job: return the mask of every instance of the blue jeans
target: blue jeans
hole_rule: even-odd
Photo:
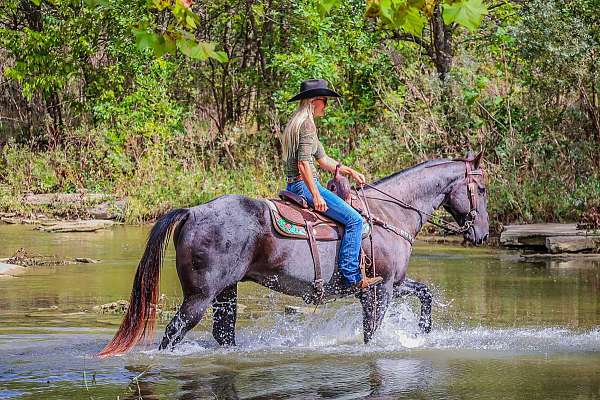
[[[315,183],[328,208],[324,214],[345,226],[344,234],[341,243],[338,262],[339,270],[349,283],[353,284],[360,281],[362,277],[359,268],[359,257],[361,242],[363,220],[359,213],[337,195],[325,188],[320,184],[319,180],[315,178]],[[310,205],[314,206],[312,194],[303,180],[300,180],[293,183],[288,183],[286,189],[298,195],[305,197]]]

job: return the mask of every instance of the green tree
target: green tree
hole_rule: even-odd
[[[600,105],[598,89],[600,85],[600,70],[597,65],[600,54],[600,4],[597,0],[553,1],[532,0],[524,7],[522,20],[516,25],[513,33],[524,61],[522,65],[522,75],[527,83],[544,99],[553,99],[568,98],[577,99],[589,122],[586,131],[600,143]]]
[[[458,26],[462,26],[473,32],[478,28],[488,9],[482,0],[367,0],[366,16],[376,18],[380,23],[381,28],[391,33],[391,39],[413,42],[422,48],[434,64],[441,80],[446,80],[451,69],[454,51],[453,36]],[[340,0],[320,0],[320,7],[323,13],[328,12]]]
[[[135,50],[131,29],[134,23],[151,19],[143,0],[124,3],[120,1],[108,0],[92,7],[78,1],[62,0],[49,2],[22,0],[9,0],[0,7],[0,45],[8,55],[3,65],[3,74],[17,84],[21,95],[31,104],[42,101],[44,113],[49,116],[50,122],[43,131],[35,133],[35,139],[42,145],[56,146],[61,143],[65,128],[85,121],[85,112],[90,110],[95,99],[121,94],[129,88],[131,74],[144,56]]]

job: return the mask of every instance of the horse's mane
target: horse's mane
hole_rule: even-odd
[[[422,170],[439,164],[443,164],[452,161],[452,159],[440,158],[436,159],[428,160],[394,173],[372,183],[376,185],[382,184],[394,179],[413,174]]]

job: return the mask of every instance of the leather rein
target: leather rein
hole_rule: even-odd
[[[367,210],[367,216],[371,225],[375,222],[384,228],[393,232],[409,241],[412,245],[414,238],[408,233],[382,221],[377,219],[371,215],[368,207],[367,198],[375,200],[388,201],[404,208],[412,210],[418,213],[422,216],[434,217],[432,214],[418,208],[368,183],[364,183],[360,189],[362,193],[362,201],[365,205]],[[472,227],[478,213],[477,208],[478,204],[477,183],[475,176],[483,176],[483,171],[480,169],[473,171],[470,160],[461,160],[465,161],[466,167],[465,177],[470,205],[470,210],[463,225],[457,227],[453,224],[444,221],[440,222],[429,220],[428,222],[446,231],[457,234],[466,232]],[[374,190],[390,198],[391,200],[376,198],[365,195],[364,190],[365,186]],[[449,194],[450,195],[455,191],[458,186],[456,184]],[[360,198],[358,190],[354,189],[358,197]]]

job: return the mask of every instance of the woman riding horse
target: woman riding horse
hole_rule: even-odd
[[[237,317],[237,288],[239,283],[251,281],[273,290],[293,296],[305,298],[315,293],[313,272],[306,268],[306,260],[312,252],[306,240],[296,240],[278,235],[273,225],[272,210],[265,199],[254,199],[239,195],[224,195],[203,204],[188,208],[172,209],[158,219],[150,232],[145,250],[136,272],[127,311],[114,337],[98,355],[105,357],[127,352],[139,342],[153,336],[160,296],[160,271],[167,244],[172,231],[176,252],[176,266],[184,297],[181,306],[166,327],[159,349],[172,348],[198,323],[211,305],[213,314],[213,336],[220,345],[235,345],[235,329]],[[431,330],[431,309],[432,295],[425,284],[408,279],[406,275],[414,238],[436,209],[445,207],[461,227],[451,229],[449,224],[438,224],[446,229],[463,234],[465,239],[478,245],[488,238],[489,230],[484,172],[481,167],[482,153],[464,158],[429,160],[391,175],[371,184],[362,192],[369,201],[371,214],[386,219],[372,229],[373,247],[364,249],[384,281],[376,290],[360,290],[359,297],[363,311],[363,335],[365,343],[369,342],[380,325],[392,298],[409,294],[418,296],[421,301],[421,315],[418,325],[424,333]],[[311,168],[313,153],[324,169],[333,170],[336,162],[325,156],[316,134],[313,117],[323,115],[326,97],[336,97],[336,93],[328,90],[324,81],[308,81],[302,85],[301,94],[292,100],[303,100],[287,128],[283,139],[288,172],[296,165],[301,179],[291,183],[287,188],[303,195],[327,214],[348,222],[339,262],[339,268],[351,283],[361,278],[357,268],[360,237],[348,233],[351,224],[360,233],[360,224],[350,221],[356,216],[351,208],[321,187]],[[338,245],[337,241],[321,241],[317,250],[321,255],[322,279],[336,291],[338,277],[336,273],[335,254]],[[343,171],[361,183],[365,178],[350,168],[344,167]],[[367,286],[375,280],[361,281],[354,284]],[[301,154],[308,147],[311,157]],[[297,159],[294,165],[288,154]]]
[[[359,259],[363,220],[360,214],[341,198],[320,184],[314,164],[314,158],[320,167],[332,173],[336,172],[337,161],[326,155],[318,136],[314,118],[324,116],[328,97],[341,97],[338,93],[328,88],[327,81],[320,79],[313,79],[302,82],[299,93],[287,101],[301,101],[286,127],[281,139],[287,184],[287,190],[306,198],[309,204],[320,212],[344,225],[345,229],[339,253],[338,266],[341,273],[349,285],[355,285],[362,289],[381,282],[382,277],[362,277],[359,268]],[[365,183],[365,176],[348,166],[339,166],[339,173],[350,176],[361,185]]]

